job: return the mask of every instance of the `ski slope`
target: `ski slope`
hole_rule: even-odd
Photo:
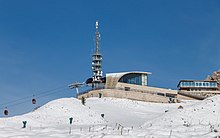
[[[149,135],[153,136],[158,135],[158,137],[164,137],[172,135],[172,137],[196,137],[203,138],[220,136],[220,132],[219,134],[220,128],[220,97],[219,95],[217,96],[208,98],[200,102],[191,105],[182,109],[178,109],[171,111],[173,112],[168,112],[162,116],[153,120],[146,122],[136,133],[136,135],[144,130],[148,132],[148,133],[142,135]]]
[[[22,121],[26,121],[28,122],[28,126],[33,127],[46,127],[64,125],[68,125],[69,123],[69,118],[72,117],[74,118],[73,123],[73,124],[78,125],[85,125],[98,124],[105,123],[104,119],[100,117],[100,115],[95,112],[91,110],[87,106],[83,106],[80,101],[74,98],[64,98],[52,101],[41,107],[36,110],[24,115],[7,118],[1,118],[0,121],[0,128],[5,127],[18,127],[22,126],[21,123]]]
[[[161,103],[150,103],[125,99],[109,98],[90,98],[86,99],[86,106],[82,105],[80,100],[73,98],[65,98],[52,101],[32,112],[19,116],[7,118],[0,118],[0,138],[38,138],[42,137],[51,138],[61,138],[84,137],[140,137],[156,137],[160,138],[169,137],[205,137],[203,138],[220,136],[220,130],[219,126],[220,122],[219,116],[220,110],[220,96],[215,96],[202,101],[185,101],[182,103],[169,104]],[[28,121],[27,128],[22,128],[22,121]],[[69,117],[74,117],[73,125],[69,124]],[[177,109],[181,104],[184,109]],[[100,114],[105,114],[103,119]]]
[[[172,110],[177,108],[179,104],[169,104],[153,103],[137,101],[125,99],[109,98],[100,98],[102,99],[96,98],[89,98],[86,103],[87,106],[91,107],[91,109],[100,114],[103,113],[105,114],[105,118],[108,122],[108,123],[113,125],[117,123],[122,125],[125,126],[129,127],[134,126],[132,127],[137,127],[141,125],[145,122],[161,115],[162,114],[164,114],[166,110]]]

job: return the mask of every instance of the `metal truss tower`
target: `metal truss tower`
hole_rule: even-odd
[[[103,74],[102,69],[102,56],[99,51],[99,44],[100,38],[99,27],[98,21],[96,21],[96,28],[95,39],[95,43],[96,47],[95,52],[92,56],[92,63],[93,79],[93,83],[100,83],[101,81],[101,79]]]

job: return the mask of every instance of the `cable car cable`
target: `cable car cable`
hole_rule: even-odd
[[[56,93],[63,92],[63,90],[67,89],[69,88],[67,88],[54,92],[49,93],[45,95],[39,96],[36,98],[43,98]],[[25,103],[30,102],[30,99],[27,99],[27,100],[17,103],[7,105],[7,107],[12,107]],[[5,109],[5,107],[1,107],[0,109]]]
[[[27,96],[22,98],[21,98],[7,102],[3,103],[0,104],[0,106],[7,105],[8,104],[15,103],[22,100],[27,99],[33,97],[31,96]],[[45,91],[44,91],[40,93],[35,94],[35,96],[38,95],[43,95],[52,91],[58,90],[59,89],[64,88],[64,86],[63,86],[61,87],[60,87],[53,89]],[[65,87],[67,87],[69,86],[67,85],[65,85]]]

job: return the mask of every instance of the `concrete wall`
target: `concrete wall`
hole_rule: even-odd
[[[103,89],[101,90],[94,90],[79,96],[78,97],[80,100],[83,97],[87,98],[90,97],[98,97],[99,95],[99,93],[101,93],[103,97],[107,97],[124,98],[134,100],[144,101],[149,102],[155,102],[164,103],[168,103],[169,99],[168,97],[158,95],[154,94],[140,92],[128,91],[121,90],[109,89]]]
[[[177,95],[177,90],[172,90],[164,88],[160,88],[147,86],[136,85],[132,84],[122,83],[118,82],[116,86],[116,88],[118,88],[125,89],[123,88],[128,87],[132,90],[138,91],[138,90],[143,92],[150,93],[159,93],[168,94]]]
[[[106,77],[106,82],[105,87],[108,88],[114,88],[118,82],[119,78],[120,77],[112,77],[108,76],[110,77]]]
[[[177,97],[177,98],[181,103],[181,100],[195,100],[195,99],[190,97],[178,94]]]
[[[80,98],[83,96],[86,98],[91,97],[98,97],[100,92],[104,97],[127,98],[125,99],[128,99],[144,101],[149,102],[160,102],[167,103],[169,100],[169,96],[171,95],[175,97],[175,103],[176,101],[187,100],[195,100],[195,98],[180,94],[179,95],[177,90],[173,90],[162,88],[153,87],[137,85],[124,83],[119,82],[114,86],[116,87],[99,90],[94,90],[79,96],[77,97]],[[205,96],[207,97],[215,95],[220,93],[220,91],[183,91],[186,92],[188,94]]]
[[[201,95],[205,96],[211,94],[220,94],[220,91],[189,91],[179,90],[180,92],[184,92],[196,95]]]
[[[178,96],[177,98],[181,100],[181,99],[185,99],[189,100],[193,99],[197,99],[201,100],[206,98],[209,97],[219,94],[220,94],[220,91],[186,91],[180,90],[182,91],[178,91]]]

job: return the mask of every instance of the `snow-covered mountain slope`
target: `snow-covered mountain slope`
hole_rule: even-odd
[[[0,118],[0,137],[7,138],[18,137],[36,138],[45,137],[49,138],[88,137],[155,137],[159,138],[170,137],[196,137],[200,138],[201,137],[206,138],[220,136],[220,96],[215,96],[202,101],[186,101],[182,103],[169,104],[155,103],[149,103],[125,99],[109,98],[90,98],[86,99],[86,106],[82,105],[80,100],[69,98],[60,99],[52,101],[33,112],[24,115],[7,118]],[[23,119],[28,121],[27,128],[21,129]],[[69,117],[73,117],[74,121],[72,125],[69,125]],[[184,109],[177,109],[181,104]],[[99,114],[105,114],[104,119]]]
[[[110,124],[117,124],[115,123],[121,124],[121,125],[130,127],[132,126],[136,127],[142,125],[144,121],[145,122],[154,119],[154,118],[164,114],[166,110],[172,110],[177,109],[180,104],[171,104],[153,103],[137,101],[125,99],[113,98],[99,98],[93,97],[95,98],[91,98],[87,99],[86,104],[88,106],[93,110],[100,114],[103,113],[105,114],[105,118],[109,123]]]
[[[30,113],[19,116],[12,117],[6,118],[1,118],[0,121],[0,127],[13,127],[22,126],[22,121],[27,121],[28,126],[37,127],[57,126],[62,125],[68,125],[69,123],[69,118],[72,117],[73,119],[73,124],[78,125],[83,125],[96,124],[105,123],[104,119],[98,114],[94,111],[90,110],[88,106],[84,106],[82,105],[80,100],[73,98],[64,98],[52,101]]]
[[[134,132],[134,135],[145,136],[150,136],[167,137],[171,135],[173,137],[210,137],[220,136],[220,132],[219,134],[220,128],[220,97],[219,95],[217,96],[211,97],[190,106],[183,106],[183,109],[178,109],[168,112],[162,116],[159,117],[151,121],[146,122],[142,127],[141,129],[137,130],[137,132]],[[139,133],[144,131],[148,133]]]

